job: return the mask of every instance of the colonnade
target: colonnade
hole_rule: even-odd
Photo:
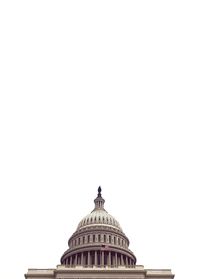
[[[90,251],[77,253],[74,255],[69,256],[65,261],[66,266],[72,267],[78,265],[88,267],[96,266],[97,267],[106,267],[104,266],[113,267],[124,266],[129,267],[133,267],[134,265],[134,260],[131,258],[127,256],[120,253],[109,251],[102,250],[98,250],[96,251]]]

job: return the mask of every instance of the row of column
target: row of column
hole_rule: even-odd
[[[134,262],[131,258],[120,253],[108,251],[87,251],[89,252],[84,252],[73,255],[66,259],[66,265],[69,266],[75,266],[79,265],[84,266],[109,266],[114,267],[121,266],[132,267],[134,266]]]

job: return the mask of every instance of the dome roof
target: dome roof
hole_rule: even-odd
[[[82,219],[78,225],[77,230],[79,230],[85,227],[87,227],[95,225],[104,225],[114,227],[114,228],[119,230],[122,231],[122,229],[118,221],[104,209],[98,209],[94,210],[89,214]]]

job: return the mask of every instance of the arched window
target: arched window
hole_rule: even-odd
[[[93,235],[93,242],[95,242],[95,235]]]
[[[90,241],[90,235],[88,235],[88,244]]]
[[[101,241],[100,236],[99,234],[98,236],[98,242],[100,242]]]
[[[109,234],[109,243],[111,243],[111,236]]]
[[[104,235],[104,242],[106,242],[106,235]]]
[[[114,244],[116,244],[116,237],[114,235]]]

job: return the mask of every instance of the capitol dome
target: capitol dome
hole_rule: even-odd
[[[69,248],[63,255],[60,262],[68,267],[82,266],[83,267],[91,267],[95,266],[100,267],[117,267],[122,266],[127,267],[131,267],[135,266],[136,262],[136,258],[133,253],[129,249],[129,241],[127,237],[123,232],[121,227],[118,221],[104,209],[104,205],[105,201],[101,195],[101,187],[99,187],[97,197],[94,201],[95,207],[91,213],[86,216],[80,221],[76,230],[70,238],[68,242]]]

